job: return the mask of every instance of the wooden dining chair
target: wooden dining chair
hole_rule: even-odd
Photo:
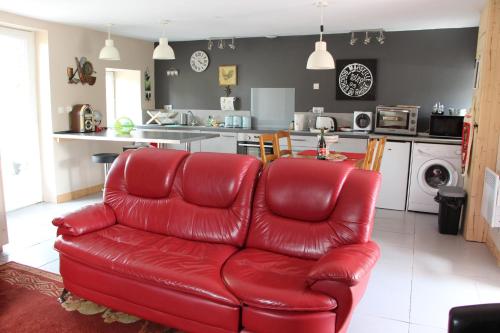
[[[278,158],[278,154],[277,156],[275,145],[276,147],[276,138],[275,133],[270,133],[268,134],[261,134],[259,138],[260,150],[261,159],[264,165],[265,165],[274,160]],[[271,154],[266,154],[266,150],[265,145],[267,143],[271,143],[273,148],[273,153]]]
[[[279,131],[275,133],[275,141],[274,150],[277,155],[278,159],[279,157],[288,156],[292,156],[293,152],[292,153],[292,148],[290,134],[288,131]],[[286,138],[287,148],[288,149],[281,149],[280,141],[282,138]]]
[[[367,147],[367,151],[362,165],[362,169],[374,171],[379,172],[384,151],[385,145],[387,139],[385,136],[380,138],[375,138],[369,139]]]

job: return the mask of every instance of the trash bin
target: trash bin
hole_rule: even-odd
[[[455,186],[440,186],[435,201],[439,203],[439,213],[438,218],[439,232],[442,234],[448,234],[457,235],[459,230],[462,208],[466,199],[466,193],[462,188]]]

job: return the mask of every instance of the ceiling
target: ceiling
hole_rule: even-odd
[[[35,18],[90,28],[105,31],[107,23],[114,23],[113,33],[152,41],[157,39],[162,30],[159,22],[164,19],[172,21],[167,27],[167,36],[173,41],[206,39],[210,37],[254,37],[316,34],[319,29],[319,9],[313,5],[313,0],[124,0],[87,0],[83,1],[67,0],[35,0],[9,1],[5,0],[0,3],[0,10]],[[469,27],[479,25],[480,11],[486,0],[329,0],[329,5],[325,10],[325,33],[339,33],[357,30],[380,28],[390,31]]]

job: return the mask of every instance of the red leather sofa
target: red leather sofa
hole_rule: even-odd
[[[260,161],[250,156],[210,153],[188,153],[181,151],[145,148],[121,154],[112,166],[105,185],[104,202],[89,206],[53,221],[58,228],[58,237],[54,245],[60,254],[60,270],[65,288],[74,294],[105,306],[188,332],[218,333],[235,332],[274,333],[303,333],[346,332],[352,312],[365,290],[370,273],[379,256],[379,248],[370,239],[374,217],[374,207],[380,181],[380,174],[354,169],[349,165],[304,159],[279,159],[262,171]]]

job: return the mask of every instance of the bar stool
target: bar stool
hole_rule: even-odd
[[[104,164],[104,170],[105,180],[106,178],[112,163],[119,155],[120,154],[114,153],[100,153],[92,155],[92,161],[96,163],[100,163]]]

